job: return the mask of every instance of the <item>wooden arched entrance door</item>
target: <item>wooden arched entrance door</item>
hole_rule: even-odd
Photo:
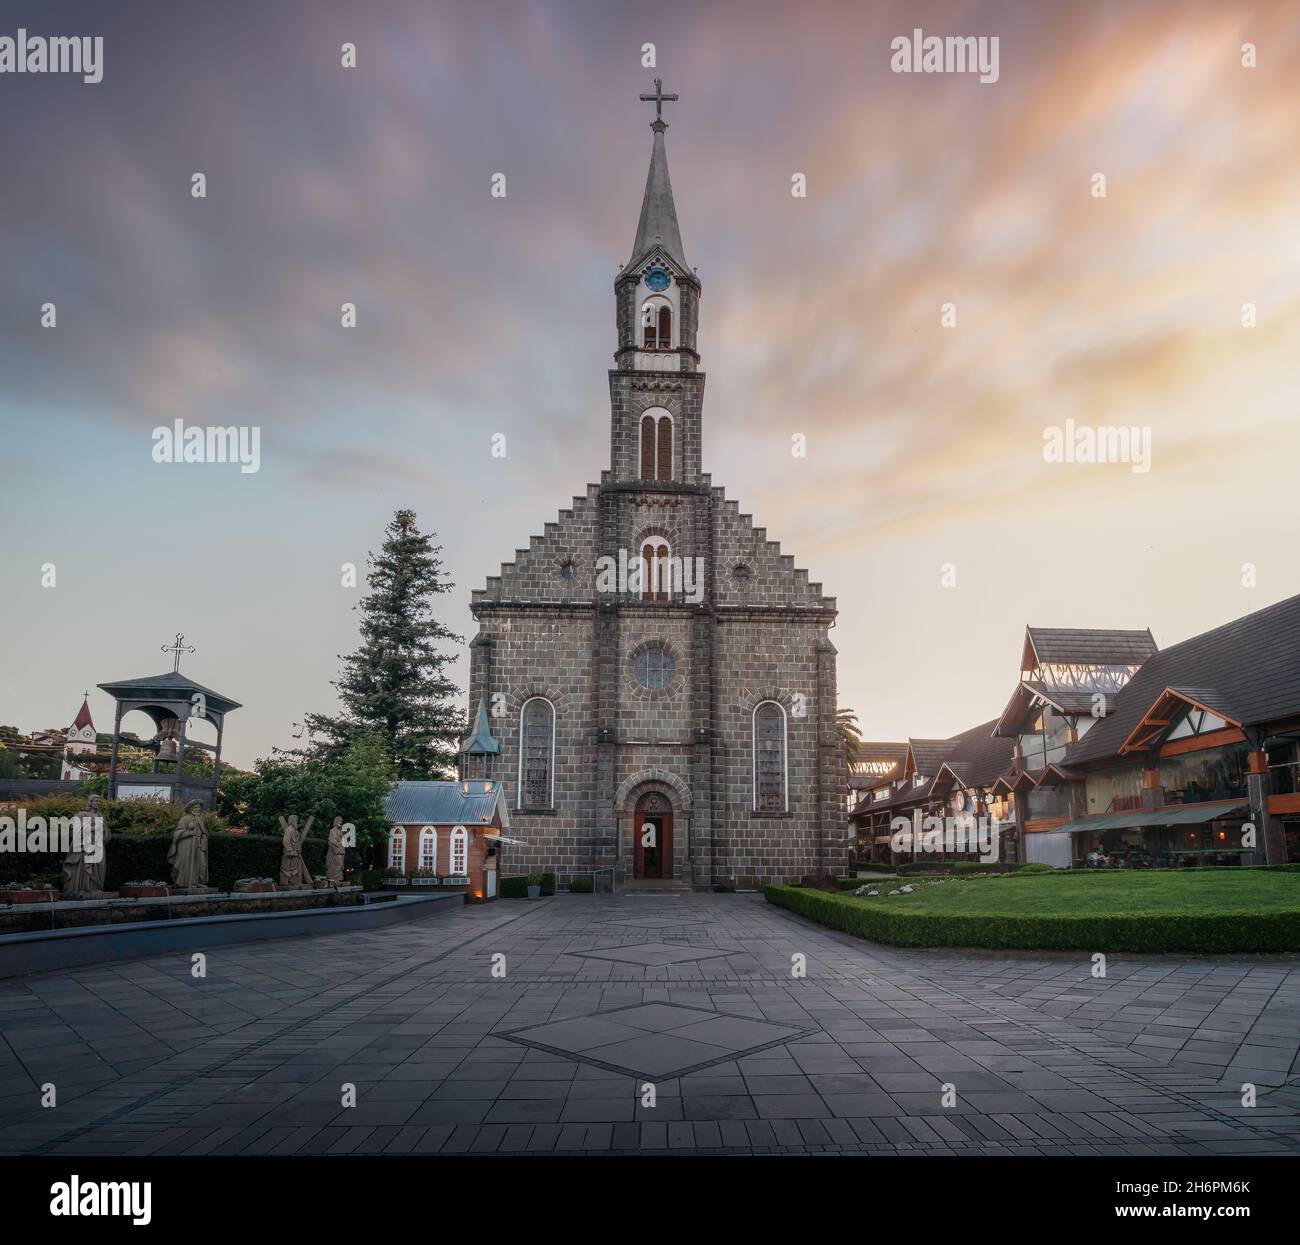
[[[666,797],[659,792],[651,792],[640,797],[635,806],[634,827],[634,877],[639,878],[672,878],[672,808]]]

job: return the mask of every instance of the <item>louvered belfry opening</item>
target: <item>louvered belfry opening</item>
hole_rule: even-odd
[[[641,418],[640,435],[640,479],[666,482],[673,480],[673,421],[666,413],[657,417],[648,413]]]
[[[670,576],[669,550],[666,543],[656,540],[644,542],[642,550],[642,599],[649,601],[665,602],[669,600]]]

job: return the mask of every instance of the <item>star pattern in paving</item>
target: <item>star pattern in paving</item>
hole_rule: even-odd
[[[679,916],[649,916],[642,918],[635,918],[608,922],[613,925],[643,929],[659,930],[700,924],[705,922],[699,917],[692,918],[683,914]]]
[[[497,1035],[511,1041],[620,1073],[656,1077],[681,1076],[810,1034],[812,1030],[676,1004],[650,1003],[541,1024]]]
[[[643,943],[597,949],[590,951],[573,952],[579,957],[624,963],[642,967],[666,967],[733,954],[743,949],[739,947],[689,946],[684,944]]]

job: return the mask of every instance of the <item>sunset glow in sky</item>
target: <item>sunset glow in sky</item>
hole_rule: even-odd
[[[1284,3],[841,4],[681,3],[306,4],[172,5],[143,22],[124,5],[8,4],[2,29],[104,35],[104,80],[1,75],[0,338],[5,614],[0,720],[27,730],[71,722],[84,687],[171,668],[159,648],[180,630],[198,649],[182,670],[246,705],[227,723],[226,754],[239,765],[291,742],[292,722],[332,707],[338,656],[355,646],[355,593],[338,586],[341,563],[363,563],[395,508],[410,506],[439,536],[455,588],[438,612],[460,636],[473,634],[468,595],[607,467],[614,276],[631,249],[650,149],[652,77],[682,98],[666,108],[668,157],[686,254],[701,276],[706,469],[838,602],[839,695],[871,739],[947,736],[999,713],[1013,688],[1025,625],[1149,627],[1162,647],[1299,592],[1300,8]],[[151,430],[175,420],[261,427],[261,470],[154,464]],[[890,40],[914,30],[1000,38],[1000,79],[890,72]],[[1066,423],[1149,427],[1152,469],[1044,462],[1043,430]],[[111,700],[93,691],[95,725],[111,729]],[[358,305],[357,330],[338,327],[342,302]],[[345,40],[359,47],[355,71],[338,65]],[[39,327],[44,302],[58,305],[58,329]],[[190,197],[193,172],[207,175],[208,198]],[[807,198],[790,196],[792,174],[806,174]]]

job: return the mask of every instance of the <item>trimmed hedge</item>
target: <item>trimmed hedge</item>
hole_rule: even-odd
[[[499,879],[500,887],[499,894],[501,898],[527,898],[527,874],[520,874],[511,876],[503,876]],[[551,872],[542,874],[541,895],[546,896],[554,895],[556,891],[556,873]]]
[[[579,876],[571,879],[569,886],[570,893],[579,894],[586,894],[593,893],[594,887],[593,877],[587,876]]]
[[[281,856],[281,839],[275,836],[210,833],[208,843],[209,874],[208,885],[228,891],[236,880],[249,877],[278,876]],[[166,857],[171,843],[171,834],[115,834],[107,842],[106,889],[115,890],[127,881],[142,880],[169,881],[172,873]],[[61,872],[62,852],[24,853],[0,853],[0,882],[24,882],[33,877],[40,877],[57,887]],[[304,844],[304,857],[313,876],[324,876],[326,839],[309,837]]]
[[[1300,911],[1215,914],[1068,915],[1012,915],[911,913],[873,901],[792,886],[770,885],[763,888],[766,900],[827,927],[890,945],[914,947],[979,947],[1005,949],[1081,949],[1106,952],[1286,952],[1300,950]]]

